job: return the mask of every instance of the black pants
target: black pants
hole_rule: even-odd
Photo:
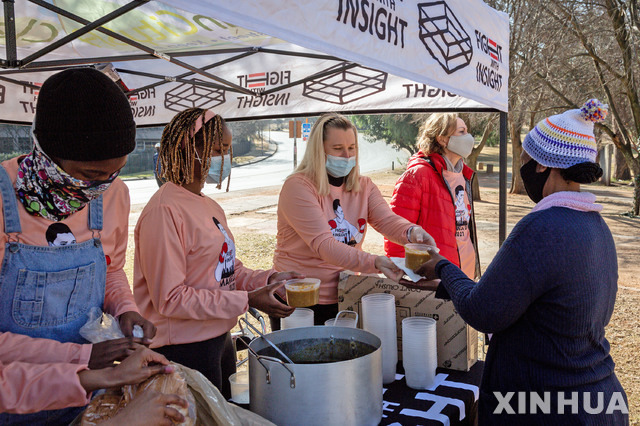
[[[216,386],[227,400],[231,398],[231,392],[229,380],[229,376],[236,372],[236,352],[229,332],[218,337],[204,341],[186,344],[170,345],[153,349],[170,360],[196,370],[203,374],[210,382]]]
[[[310,306],[309,309],[312,309],[314,313],[314,325],[324,325],[325,321],[332,318],[336,317],[338,312],[338,303],[334,304],[324,305],[319,305]],[[269,316],[272,331],[276,331],[281,329],[280,318]],[[283,303],[287,304],[276,294],[276,298]]]

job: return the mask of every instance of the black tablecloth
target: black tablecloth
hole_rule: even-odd
[[[479,361],[467,372],[462,372],[440,368],[436,369],[436,380],[432,390],[416,390],[409,388],[406,384],[401,364],[399,362],[398,373],[394,382],[384,386],[383,401],[383,417],[380,425],[406,426],[415,425],[477,425],[477,402],[484,363]]]

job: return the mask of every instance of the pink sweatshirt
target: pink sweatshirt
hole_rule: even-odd
[[[377,256],[361,250],[368,223],[389,239],[399,244],[406,244],[408,231],[414,224],[393,213],[375,185],[369,177],[360,177],[360,192],[347,192],[341,187],[330,186],[330,195],[320,197],[313,183],[303,174],[297,173],[290,176],[285,182],[281,190],[278,204],[277,243],[274,258],[274,268],[279,271],[293,270],[321,280],[320,304],[338,303],[337,288],[340,271],[345,270],[367,273],[379,273],[373,264]]]
[[[25,413],[87,405],[91,397],[82,387],[77,373],[87,368],[87,364],[90,356],[92,345],[81,345],[70,343],[62,343],[48,339],[32,338],[27,336],[5,332],[0,334],[0,412]]]
[[[116,317],[125,312],[132,311],[138,312],[126,275],[123,269],[125,263],[128,234],[128,223],[130,204],[128,188],[118,177],[103,194],[103,229],[100,234],[103,248],[108,263],[104,305],[104,311]],[[17,201],[22,232],[19,237],[21,243],[38,246],[49,246],[46,237],[46,231],[53,222],[47,219],[28,214],[19,200]],[[66,224],[72,232],[77,242],[81,243],[92,238],[92,231],[88,229],[88,216],[89,208],[86,207],[60,222]],[[18,162],[18,157],[2,162],[14,185],[17,176]],[[5,246],[8,240],[7,234],[0,232],[0,259],[4,257]],[[0,224],[4,223],[1,196],[0,198]]]
[[[86,392],[80,383],[78,372],[87,369],[86,365],[58,363],[46,364],[34,364],[18,362],[14,362],[5,365],[0,361],[0,412],[4,412],[21,414],[72,407],[80,407],[89,403],[91,394]]]
[[[224,211],[214,200],[201,194],[197,195],[169,181],[157,191],[145,207],[137,223],[135,231],[134,291],[135,299],[143,316],[154,323],[158,330],[151,347],[198,342],[222,335],[234,327],[238,317],[248,309],[248,291],[264,286],[274,271],[253,271],[243,266],[235,256],[235,243],[228,227]]]

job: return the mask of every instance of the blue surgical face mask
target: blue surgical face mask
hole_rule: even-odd
[[[327,154],[327,158],[325,166],[328,173],[332,176],[337,178],[347,176],[356,165],[356,155],[348,158],[332,156]]]
[[[229,154],[225,156],[216,156],[211,158],[211,162],[208,174],[206,179],[206,183],[210,183],[219,184],[227,178],[230,174],[232,165],[231,164],[231,158]],[[220,171],[222,167],[222,176],[220,179]],[[223,157],[224,159],[224,166],[223,163]]]

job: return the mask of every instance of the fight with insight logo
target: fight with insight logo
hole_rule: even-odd
[[[283,70],[281,71],[265,71],[250,73],[242,75],[237,75],[238,82],[240,86],[244,87],[256,92],[263,91],[269,86],[277,86],[291,83],[291,70]]]
[[[502,414],[577,414],[582,412],[593,415],[604,414],[610,415],[615,413],[628,414],[628,409],[623,392],[613,392],[609,394],[604,392],[568,392],[560,391],[556,393],[548,392],[539,393],[535,392],[493,392],[498,404],[493,413],[497,415]]]

